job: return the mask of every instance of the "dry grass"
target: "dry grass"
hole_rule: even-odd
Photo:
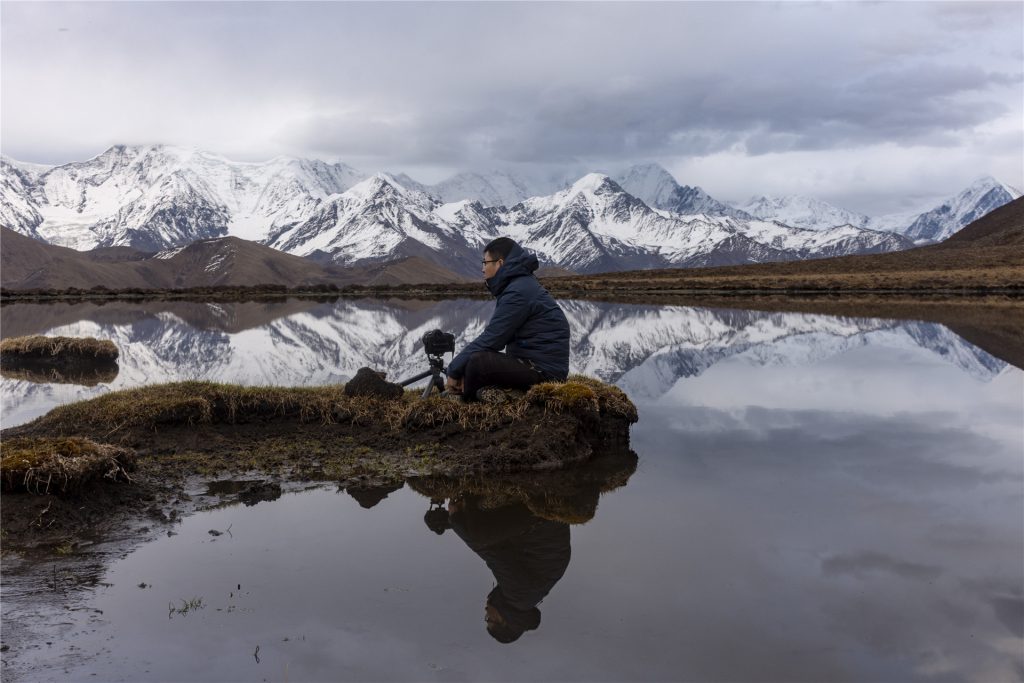
[[[636,409],[621,390],[590,378],[575,376],[564,383],[546,383],[535,386],[524,397],[501,404],[465,403],[441,397],[419,400],[415,391],[406,392],[400,399],[346,396],[341,385],[308,388],[252,387],[206,382],[170,383],[114,392],[89,400],[57,407],[33,423],[33,428],[52,434],[99,434],[105,437],[135,430],[154,431],[163,425],[232,424],[280,419],[323,424],[386,425],[391,429],[420,430],[448,424],[458,425],[462,430],[485,431],[522,419],[532,404],[548,410],[610,415],[636,422]]]
[[[94,338],[52,337],[38,335],[11,338],[0,341],[0,354],[36,358],[70,357],[100,361],[115,361],[119,354],[116,344],[108,340],[99,340]]]
[[[5,491],[26,491],[37,494],[64,493],[80,488],[83,484],[100,479],[121,480],[131,480],[127,473],[135,467],[135,455],[133,451],[108,444],[100,444],[84,438],[45,438],[9,438],[0,445],[0,480]]]

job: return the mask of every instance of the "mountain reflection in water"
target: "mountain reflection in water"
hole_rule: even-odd
[[[8,305],[1,308],[3,335],[41,334],[94,337],[113,340],[120,350],[119,373],[110,383],[89,387],[59,386],[9,377],[1,378],[5,426],[13,426],[43,414],[56,405],[93,397],[112,390],[170,381],[203,380],[251,385],[320,385],[347,381],[363,365],[385,371],[391,380],[414,375],[427,366],[420,341],[424,332],[437,328],[455,332],[459,349],[481,332],[493,309],[493,302],[469,300],[426,301],[341,301],[329,303],[291,301],[284,303],[185,303]],[[797,366],[811,364],[862,347],[880,346],[925,351],[985,382],[1007,365],[938,324],[917,322],[717,309],[562,301],[572,330],[571,371],[592,375],[618,385],[636,399],[654,400],[668,392],[680,379],[699,376],[725,359],[741,356],[760,366]]]

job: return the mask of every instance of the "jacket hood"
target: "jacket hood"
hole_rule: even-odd
[[[539,262],[537,257],[517,244],[505,259],[503,265],[493,277],[485,281],[488,288],[492,295],[497,296],[502,292],[513,279],[524,276],[531,275],[539,268]]]

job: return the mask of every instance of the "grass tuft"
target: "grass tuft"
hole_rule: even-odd
[[[52,337],[37,335],[11,338],[0,341],[0,354],[4,355],[45,359],[57,357],[84,359],[99,361],[115,361],[119,354],[116,344],[108,340],[99,340],[94,338]]]
[[[0,444],[0,480],[4,491],[26,491],[37,494],[64,493],[80,488],[83,484],[100,479],[121,480],[130,480],[128,472],[135,468],[135,454],[131,450],[106,444],[100,444],[85,438],[68,438],[32,437],[9,439]]]

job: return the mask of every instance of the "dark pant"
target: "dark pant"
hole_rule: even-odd
[[[471,401],[476,399],[476,390],[485,387],[494,387],[524,390],[535,384],[545,381],[543,375],[526,364],[506,354],[489,351],[481,351],[472,354],[465,368],[464,375],[463,400]]]

